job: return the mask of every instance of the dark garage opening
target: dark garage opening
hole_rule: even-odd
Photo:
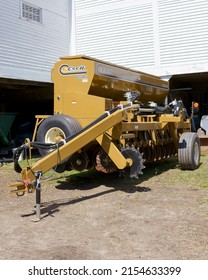
[[[48,115],[53,114],[53,83],[47,83],[31,81],[20,80],[10,79],[5,79],[1,78],[0,81],[0,155],[7,151],[22,144],[27,137],[31,138],[32,136],[35,124],[35,115]]]
[[[199,104],[199,118],[200,120],[203,115],[208,115],[208,72],[203,72],[205,73],[196,73],[186,74],[174,75],[170,78],[169,83],[170,81],[170,92],[173,99],[175,95],[177,98],[181,98],[189,114],[192,103],[192,101],[200,103]]]

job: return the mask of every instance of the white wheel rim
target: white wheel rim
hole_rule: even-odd
[[[66,136],[63,130],[58,127],[54,127],[50,129],[49,129],[45,135],[45,143],[54,143],[58,142],[56,141],[57,137],[60,138],[65,139],[66,137]]]
[[[198,164],[199,160],[199,146],[197,142],[195,142],[194,145],[194,158],[195,164]]]

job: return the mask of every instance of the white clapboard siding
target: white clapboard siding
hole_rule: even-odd
[[[69,29],[67,0],[29,0],[24,2],[42,8],[42,23],[32,21],[21,18],[21,1],[7,0],[8,1],[0,0],[0,8],[1,12],[0,23],[0,34],[1,38],[0,43],[0,77],[9,78],[22,79],[47,82],[51,80],[50,75],[53,64],[60,56],[69,54],[69,38],[68,33]]]
[[[84,54],[89,55],[115,63],[149,72],[158,75],[170,75],[174,73],[184,73],[208,71],[208,0],[103,0],[94,1],[92,0],[75,0],[76,14],[76,48],[77,54]]]
[[[78,9],[85,9],[99,7],[103,5],[116,3],[117,2],[121,2],[126,0],[104,0],[106,1],[100,0],[93,0],[95,1],[89,0],[78,0],[80,1],[76,1],[77,10]]]
[[[126,1],[122,0],[118,1],[94,1],[90,0],[86,1],[76,0],[76,48],[77,54],[83,54],[105,60],[125,66],[135,68],[142,66],[154,65],[154,30],[153,11],[151,1]]]
[[[208,0],[182,0],[178,1],[172,0],[159,0],[158,6],[159,10],[159,23],[160,45],[160,59],[161,65],[168,65],[198,63],[208,62]]]

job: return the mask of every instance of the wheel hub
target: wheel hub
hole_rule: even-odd
[[[53,127],[47,131],[45,135],[45,143],[56,143],[66,138],[66,136],[63,130],[58,127]]]

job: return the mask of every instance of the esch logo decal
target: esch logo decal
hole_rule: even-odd
[[[60,66],[59,71],[61,75],[72,75],[83,74],[87,73],[87,71],[85,65],[76,66],[72,66],[65,64],[64,64]]]

